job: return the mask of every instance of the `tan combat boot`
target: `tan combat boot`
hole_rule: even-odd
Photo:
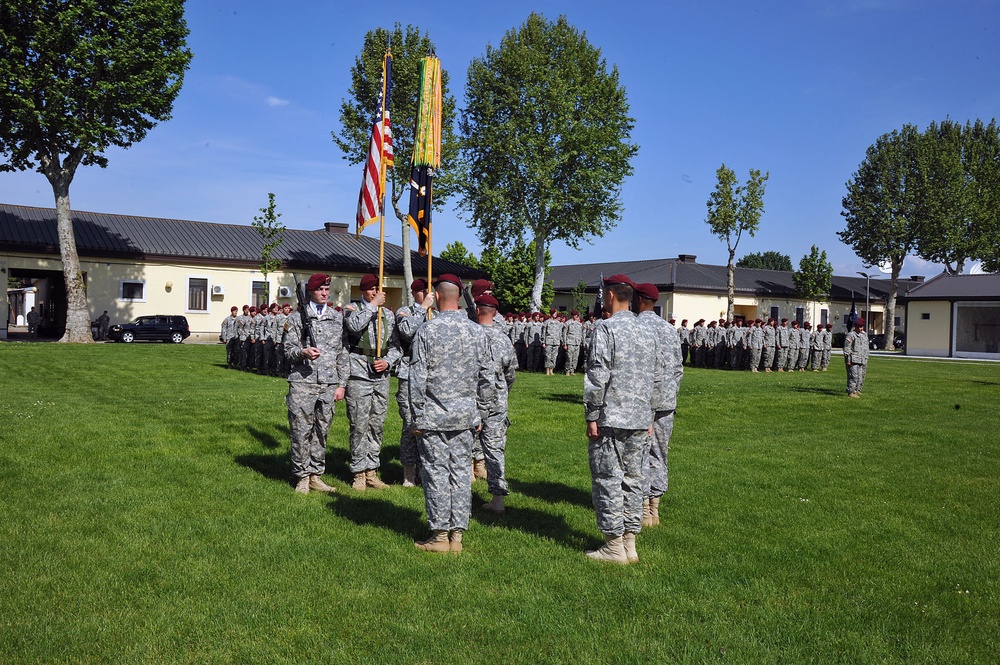
[[[322,479],[321,475],[312,475],[309,479],[308,487],[310,489],[325,493],[335,493],[338,491],[335,487],[327,485]]]
[[[643,527],[649,527],[653,526],[651,511],[650,507],[651,501],[650,499],[643,499],[643,514],[642,518],[641,523]]]
[[[473,469],[473,479],[486,479],[487,477],[486,465],[484,460],[474,460]]]
[[[453,530],[449,532],[449,542],[450,552],[453,554],[458,554],[462,553],[463,549],[462,539],[463,535],[463,531],[459,530]]]
[[[366,472],[362,471],[354,474],[354,479],[352,485],[352,489],[358,492],[361,492],[365,490],[367,486],[366,479]]]
[[[449,540],[449,532],[445,530],[434,530],[429,538],[423,541],[417,541],[414,543],[416,548],[424,551],[441,553],[451,551],[451,544]]]
[[[383,489],[389,486],[379,479],[377,473],[377,469],[370,469],[365,472],[366,486],[375,489]]]
[[[484,503],[481,507],[482,509],[495,514],[501,515],[505,513],[504,499],[504,495],[492,495],[491,501]]]
[[[310,476],[303,476],[298,480],[294,491],[301,494],[308,494],[310,486]]]
[[[595,550],[590,550],[586,551],[586,555],[592,559],[612,562],[625,565],[629,563],[625,550],[623,536],[615,536],[607,535],[605,544]]]
[[[404,465],[403,468],[404,474],[403,487],[416,487],[416,469],[415,465]]]
[[[651,526],[658,526],[660,523],[660,518],[658,510],[659,505],[661,497],[654,497],[650,499],[650,512],[652,520]]]
[[[628,564],[629,563],[635,563],[639,562],[639,557],[636,548],[636,534],[631,532],[626,532],[623,537],[623,544]]]

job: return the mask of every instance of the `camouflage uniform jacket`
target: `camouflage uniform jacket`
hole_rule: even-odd
[[[824,331],[817,330],[813,330],[810,338],[810,342],[809,347],[813,350],[822,350],[823,346],[823,341]]]
[[[832,350],[832,342],[833,334],[832,330],[825,330],[823,338],[823,350]]]
[[[779,348],[787,348],[789,340],[789,329],[785,326],[778,326],[776,329],[776,346]]]
[[[683,376],[683,368],[679,338],[672,325],[653,312],[649,311],[640,313],[637,317],[637,323],[648,331],[656,340],[655,360],[660,369],[656,374],[660,380],[653,385],[652,407],[656,412],[676,410],[676,400],[680,382]]]
[[[763,328],[759,326],[754,326],[749,331],[749,344],[751,349],[762,349],[764,345],[765,332]]]
[[[396,329],[394,312],[384,307],[377,308],[363,299],[360,306],[348,306],[345,310],[344,324],[345,344],[350,354],[350,377],[372,380],[377,380],[389,376],[384,372],[376,372],[370,362],[376,358],[376,344],[378,337],[378,316],[382,318],[382,331],[381,358],[388,362],[390,371],[398,363],[402,355]]]
[[[419,304],[415,304],[402,307],[396,311],[396,329],[401,351],[401,357],[396,370],[397,377],[402,380],[409,380],[409,367],[411,360],[411,346],[416,332],[423,323],[427,321],[427,310]]]
[[[800,346],[800,329],[793,328],[787,331],[788,337],[786,346],[791,349],[798,349]]]
[[[409,369],[408,389],[412,423],[416,429],[428,431],[459,431],[475,428],[488,416],[490,404],[495,401],[494,370],[490,361],[487,338],[481,326],[469,320],[464,310],[446,310],[440,312],[417,330],[412,346],[412,359]]]
[[[526,331],[526,341],[529,346],[542,345],[542,335],[543,327],[541,322],[533,321],[528,323]]]
[[[255,341],[263,338],[265,319],[265,317],[258,312],[251,320],[250,333],[250,338]]]
[[[583,326],[581,322],[573,320],[569,320],[565,325],[563,331],[562,344],[569,346],[579,346],[583,340]]]
[[[549,318],[543,325],[543,343],[547,346],[557,346],[561,344],[562,338],[563,324],[555,318]]]
[[[584,400],[585,418],[587,422],[596,422],[598,426],[634,430],[647,429],[652,422],[654,411],[651,400],[655,383],[662,380],[659,376],[659,365],[655,363],[651,367],[647,360],[650,350],[656,348],[657,342],[649,330],[638,323],[636,318],[630,311],[619,311],[612,316],[597,323],[589,349],[584,387]]]
[[[220,337],[221,341],[226,342],[236,336],[236,327],[238,318],[231,315],[224,318],[223,323],[222,322]]]
[[[705,345],[707,338],[707,329],[703,326],[697,325],[692,329],[691,336],[691,345],[697,347],[701,347]]]
[[[844,351],[845,362],[856,365],[866,365],[869,358],[869,344],[867,334],[863,332],[858,333],[853,330],[846,335],[843,349]]]
[[[300,311],[295,311],[289,315],[284,324],[284,353],[290,368],[288,382],[300,382],[324,384],[331,384],[341,387],[346,387],[349,371],[349,356],[343,344],[343,316],[331,306],[324,306],[322,315],[317,315],[315,308],[311,302],[306,308],[306,315],[311,323],[312,330],[316,345],[321,351],[321,355],[315,361],[303,356],[302,349],[311,345],[303,329]]]
[[[277,315],[272,314],[268,314],[264,319],[262,338],[266,340],[275,341],[279,338],[277,323],[278,324]]]
[[[494,402],[490,404],[490,415],[506,414],[508,410],[508,395],[516,377],[517,361],[513,346],[505,333],[495,325],[489,326],[482,326],[488,340],[490,359],[495,371],[494,376],[494,383],[496,398]]]
[[[774,348],[776,344],[776,339],[777,333],[775,327],[768,325],[763,328],[763,347],[768,348]]]

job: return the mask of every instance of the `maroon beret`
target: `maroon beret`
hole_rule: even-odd
[[[604,280],[604,286],[610,286],[618,284],[626,284],[635,288],[634,282],[626,275],[622,274],[615,274]]]
[[[439,275],[433,284],[436,286],[443,282],[452,283],[460,288],[464,288],[460,278],[454,275],[455,274],[446,273],[445,274]]]
[[[250,306],[248,311],[255,312],[257,311],[257,307],[255,306]]]
[[[378,278],[373,274],[370,273],[363,276],[360,281],[360,290],[367,290],[377,286],[378,284]]]
[[[306,291],[314,291],[318,289],[322,286],[330,284],[330,276],[322,273],[314,273],[308,280],[306,286]]]
[[[862,316],[855,321],[855,327],[865,327],[866,323],[866,321]]]
[[[579,315],[579,310],[575,309],[572,309],[570,313],[571,316],[575,316]]]
[[[411,283],[410,288],[411,290],[422,291],[426,291],[428,286],[426,279],[421,278],[417,278]]]
[[[475,304],[478,306],[484,306],[499,309],[499,304],[495,297],[488,295],[484,294],[475,299]]]
[[[231,309],[231,311],[238,311],[238,307],[236,306],[232,306]]]
[[[278,308],[280,308],[280,306],[277,302],[273,302],[270,306],[271,309]]]
[[[674,324],[676,320],[672,318],[667,320],[669,321],[668,322],[672,324]]]
[[[651,283],[634,284],[635,292],[642,297],[654,301],[658,299],[659,295],[658,289]]]
[[[473,298],[477,298],[487,290],[492,290],[493,286],[493,283],[485,279],[477,279],[472,283],[471,290]]]
[[[786,318],[782,318],[781,320],[781,324],[784,324],[788,322],[788,319]]]

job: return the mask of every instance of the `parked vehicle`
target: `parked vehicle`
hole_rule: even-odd
[[[129,323],[117,324],[110,327],[108,333],[109,338],[115,341],[129,343],[142,340],[180,343],[190,335],[189,325],[185,316],[173,315],[156,315],[154,316],[141,316]]]

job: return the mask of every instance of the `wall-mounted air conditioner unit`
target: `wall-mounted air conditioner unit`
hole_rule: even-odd
[[[291,298],[293,295],[293,291],[292,287],[288,286],[279,286],[278,291],[278,298]]]
[[[221,285],[214,285],[212,288],[212,295],[225,295],[226,291],[225,287]]]

